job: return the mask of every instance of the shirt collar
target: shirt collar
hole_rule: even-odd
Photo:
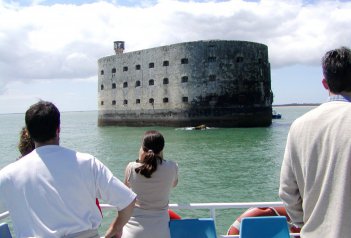
[[[329,96],[328,101],[329,102],[334,101],[338,101],[351,102],[351,98],[347,96],[339,95],[331,95],[333,96]]]

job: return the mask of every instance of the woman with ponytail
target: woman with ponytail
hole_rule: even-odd
[[[156,131],[147,131],[144,135],[139,153],[139,158],[134,162],[130,162],[127,166],[125,172],[125,184],[133,190],[137,194],[137,198],[133,214],[128,223],[124,226],[122,238],[170,238],[169,227],[169,217],[168,210],[169,196],[171,188],[176,186],[178,181],[178,168],[177,163],[163,159],[163,150],[165,143],[164,138],[160,132]]]

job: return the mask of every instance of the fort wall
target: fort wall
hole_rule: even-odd
[[[242,41],[230,41],[215,40],[211,41],[204,41],[188,42],[164,46],[126,53],[119,52],[115,55],[104,57],[98,60],[98,93],[99,125],[123,125],[140,126],[157,125],[180,126],[193,126],[205,123],[209,126],[222,126],[226,127],[239,126],[267,126],[271,124],[272,106],[272,98],[270,74],[270,65],[268,59],[268,47],[258,43]]]

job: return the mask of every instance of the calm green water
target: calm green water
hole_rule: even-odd
[[[130,127],[97,127],[97,112],[62,112],[61,127],[61,145],[94,155],[106,164],[116,176],[123,180],[124,169],[128,162],[137,159],[142,134],[147,129],[157,129],[165,136],[166,144],[164,152],[165,159],[173,160],[179,163],[179,185],[172,191],[170,202],[183,204],[187,203],[208,202],[231,202],[278,201],[278,191],[280,167],[284,151],[286,137],[290,126],[293,120],[314,107],[277,107],[277,111],[283,115],[282,119],[273,121],[272,126],[267,128],[216,128],[208,130],[198,131],[183,130],[179,128],[155,127],[140,128]],[[14,161],[19,155],[17,148],[18,137],[20,129],[24,124],[24,114],[7,114],[0,116],[0,149],[1,153],[0,168]],[[243,210],[217,210],[217,229],[219,234],[224,234],[229,226]],[[188,211],[182,210],[177,212],[184,217],[209,217],[209,211]],[[104,215],[104,221],[101,228],[101,235],[103,235],[115,212],[105,210]]]

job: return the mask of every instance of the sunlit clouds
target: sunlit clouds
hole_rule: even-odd
[[[244,1],[240,0],[222,1],[184,1],[170,0],[148,1],[93,1],[70,3],[66,0],[56,4],[51,1],[38,1],[26,1],[23,5],[9,1],[0,1],[0,94],[6,92],[6,84],[16,81],[25,82],[35,80],[90,79],[97,75],[97,60],[102,57],[113,54],[113,40],[125,40],[126,52],[180,42],[215,39],[253,41],[268,45],[270,62],[272,69],[299,64],[308,65],[319,65],[321,57],[326,50],[344,45],[350,47],[351,31],[351,2],[333,1],[264,0],[260,1]]]

